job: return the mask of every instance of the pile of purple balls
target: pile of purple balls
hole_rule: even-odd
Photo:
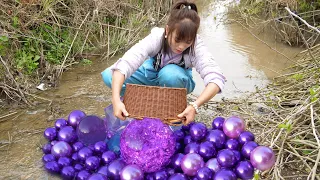
[[[269,147],[263,146],[259,146],[254,140],[254,135],[250,132],[245,130],[245,122],[240,118],[235,116],[225,119],[221,117],[215,118],[212,123],[212,128],[208,128],[202,123],[192,123],[173,132],[173,147],[175,143],[173,155],[163,168],[155,171],[144,169],[147,167],[155,167],[152,165],[141,167],[141,163],[126,164],[127,158],[142,162],[147,157],[129,157],[131,153],[126,153],[126,159],[120,154],[126,152],[123,148],[120,153],[112,151],[107,142],[111,138],[106,136],[108,130],[103,120],[96,116],[88,116],[83,112],[79,110],[74,110],[69,114],[68,119],[57,119],[54,127],[47,128],[44,132],[44,136],[49,142],[43,146],[44,155],[42,159],[48,172],[60,175],[63,179],[92,180],[104,179],[125,180],[163,180],[167,179],[174,180],[185,180],[189,179],[200,180],[212,179],[219,180],[253,179],[255,169],[263,171],[271,169],[275,162],[275,156],[273,151]],[[134,144],[140,151],[144,148],[151,148],[143,144]],[[154,130],[150,130],[150,138],[155,138],[157,134]],[[129,133],[128,127],[124,132]]]

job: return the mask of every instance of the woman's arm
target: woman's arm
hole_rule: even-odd
[[[199,97],[193,102],[199,107],[210,100],[211,99],[219,92],[220,92],[220,90],[219,86],[214,83],[209,83],[205,88]],[[196,112],[195,108],[191,105],[189,105],[182,113],[177,116],[180,118],[186,117],[184,118],[186,118],[185,122],[182,122],[186,125],[190,123],[194,120]]]
[[[120,92],[123,84],[125,80],[125,75],[120,72],[121,71],[116,70],[113,72],[112,81],[112,101],[114,113],[114,115],[124,121],[125,117],[129,116],[128,112],[126,111],[125,106],[121,100],[120,99]]]

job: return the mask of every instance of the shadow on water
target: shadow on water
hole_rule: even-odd
[[[45,172],[41,158],[43,154],[40,148],[45,142],[43,135],[44,129],[53,125],[56,118],[66,118],[71,111],[75,109],[81,109],[89,115],[92,114],[102,116],[104,107],[111,104],[111,91],[104,85],[100,76],[100,72],[112,64],[117,58],[112,60],[103,62],[96,61],[91,65],[79,65],[64,74],[60,86],[56,89],[48,90],[40,93],[39,95],[53,101],[40,104],[30,109],[25,109],[2,112],[0,114],[7,115],[5,114],[16,113],[0,120],[0,179],[59,179],[58,177],[52,176]],[[220,21],[223,17],[227,9],[224,5],[227,1],[215,1],[212,3],[206,3],[210,1],[203,1],[205,5],[200,6],[202,21],[200,33],[204,41],[220,66],[228,80],[223,94],[217,96],[216,99],[223,97],[232,98],[240,97],[243,93],[254,91],[256,86],[264,87],[268,80],[276,75],[275,71],[280,71],[289,64],[286,59],[270,49],[265,45],[253,37],[248,31],[244,29],[238,24],[225,24]],[[272,36],[261,37],[268,44],[292,58],[300,50],[288,47],[276,42],[272,41]],[[195,80],[197,84],[194,94],[200,94],[203,88],[203,82],[197,73],[195,73]]]

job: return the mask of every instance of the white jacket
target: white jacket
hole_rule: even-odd
[[[131,76],[144,62],[148,57],[154,57],[161,49],[162,45],[161,43],[164,32],[164,28],[154,27],[151,32],[148,36],[141,40],[127,51],[116,63],[111,66],[111,70],[119,70],[127,78]],[[222,73],[220,68],[214,60],[211,54],[206,47],[201,39],[199,35],[197,35],[194,47],[195,51],[194,56],[190,53],[184,55],[185,65],[186,68],[190,68],[194,67],[204,81],[205,87],[207,84],[212,82],[218,85],[221,91],[222,91],[226,80]]]

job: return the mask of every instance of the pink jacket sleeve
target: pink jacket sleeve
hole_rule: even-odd
[[[128,50],[116,63],[111,66],[111,70],[114,71],[114,70],[118,70],[123,74],[124,74],[126,78],[130,77],[143,63],[148,57],[152,57],[156,55],[160,50],[161,48],[161,44],[162,36],[164,32],[164,28],[156,28],[158,27],[151,29],[151,33]]]

